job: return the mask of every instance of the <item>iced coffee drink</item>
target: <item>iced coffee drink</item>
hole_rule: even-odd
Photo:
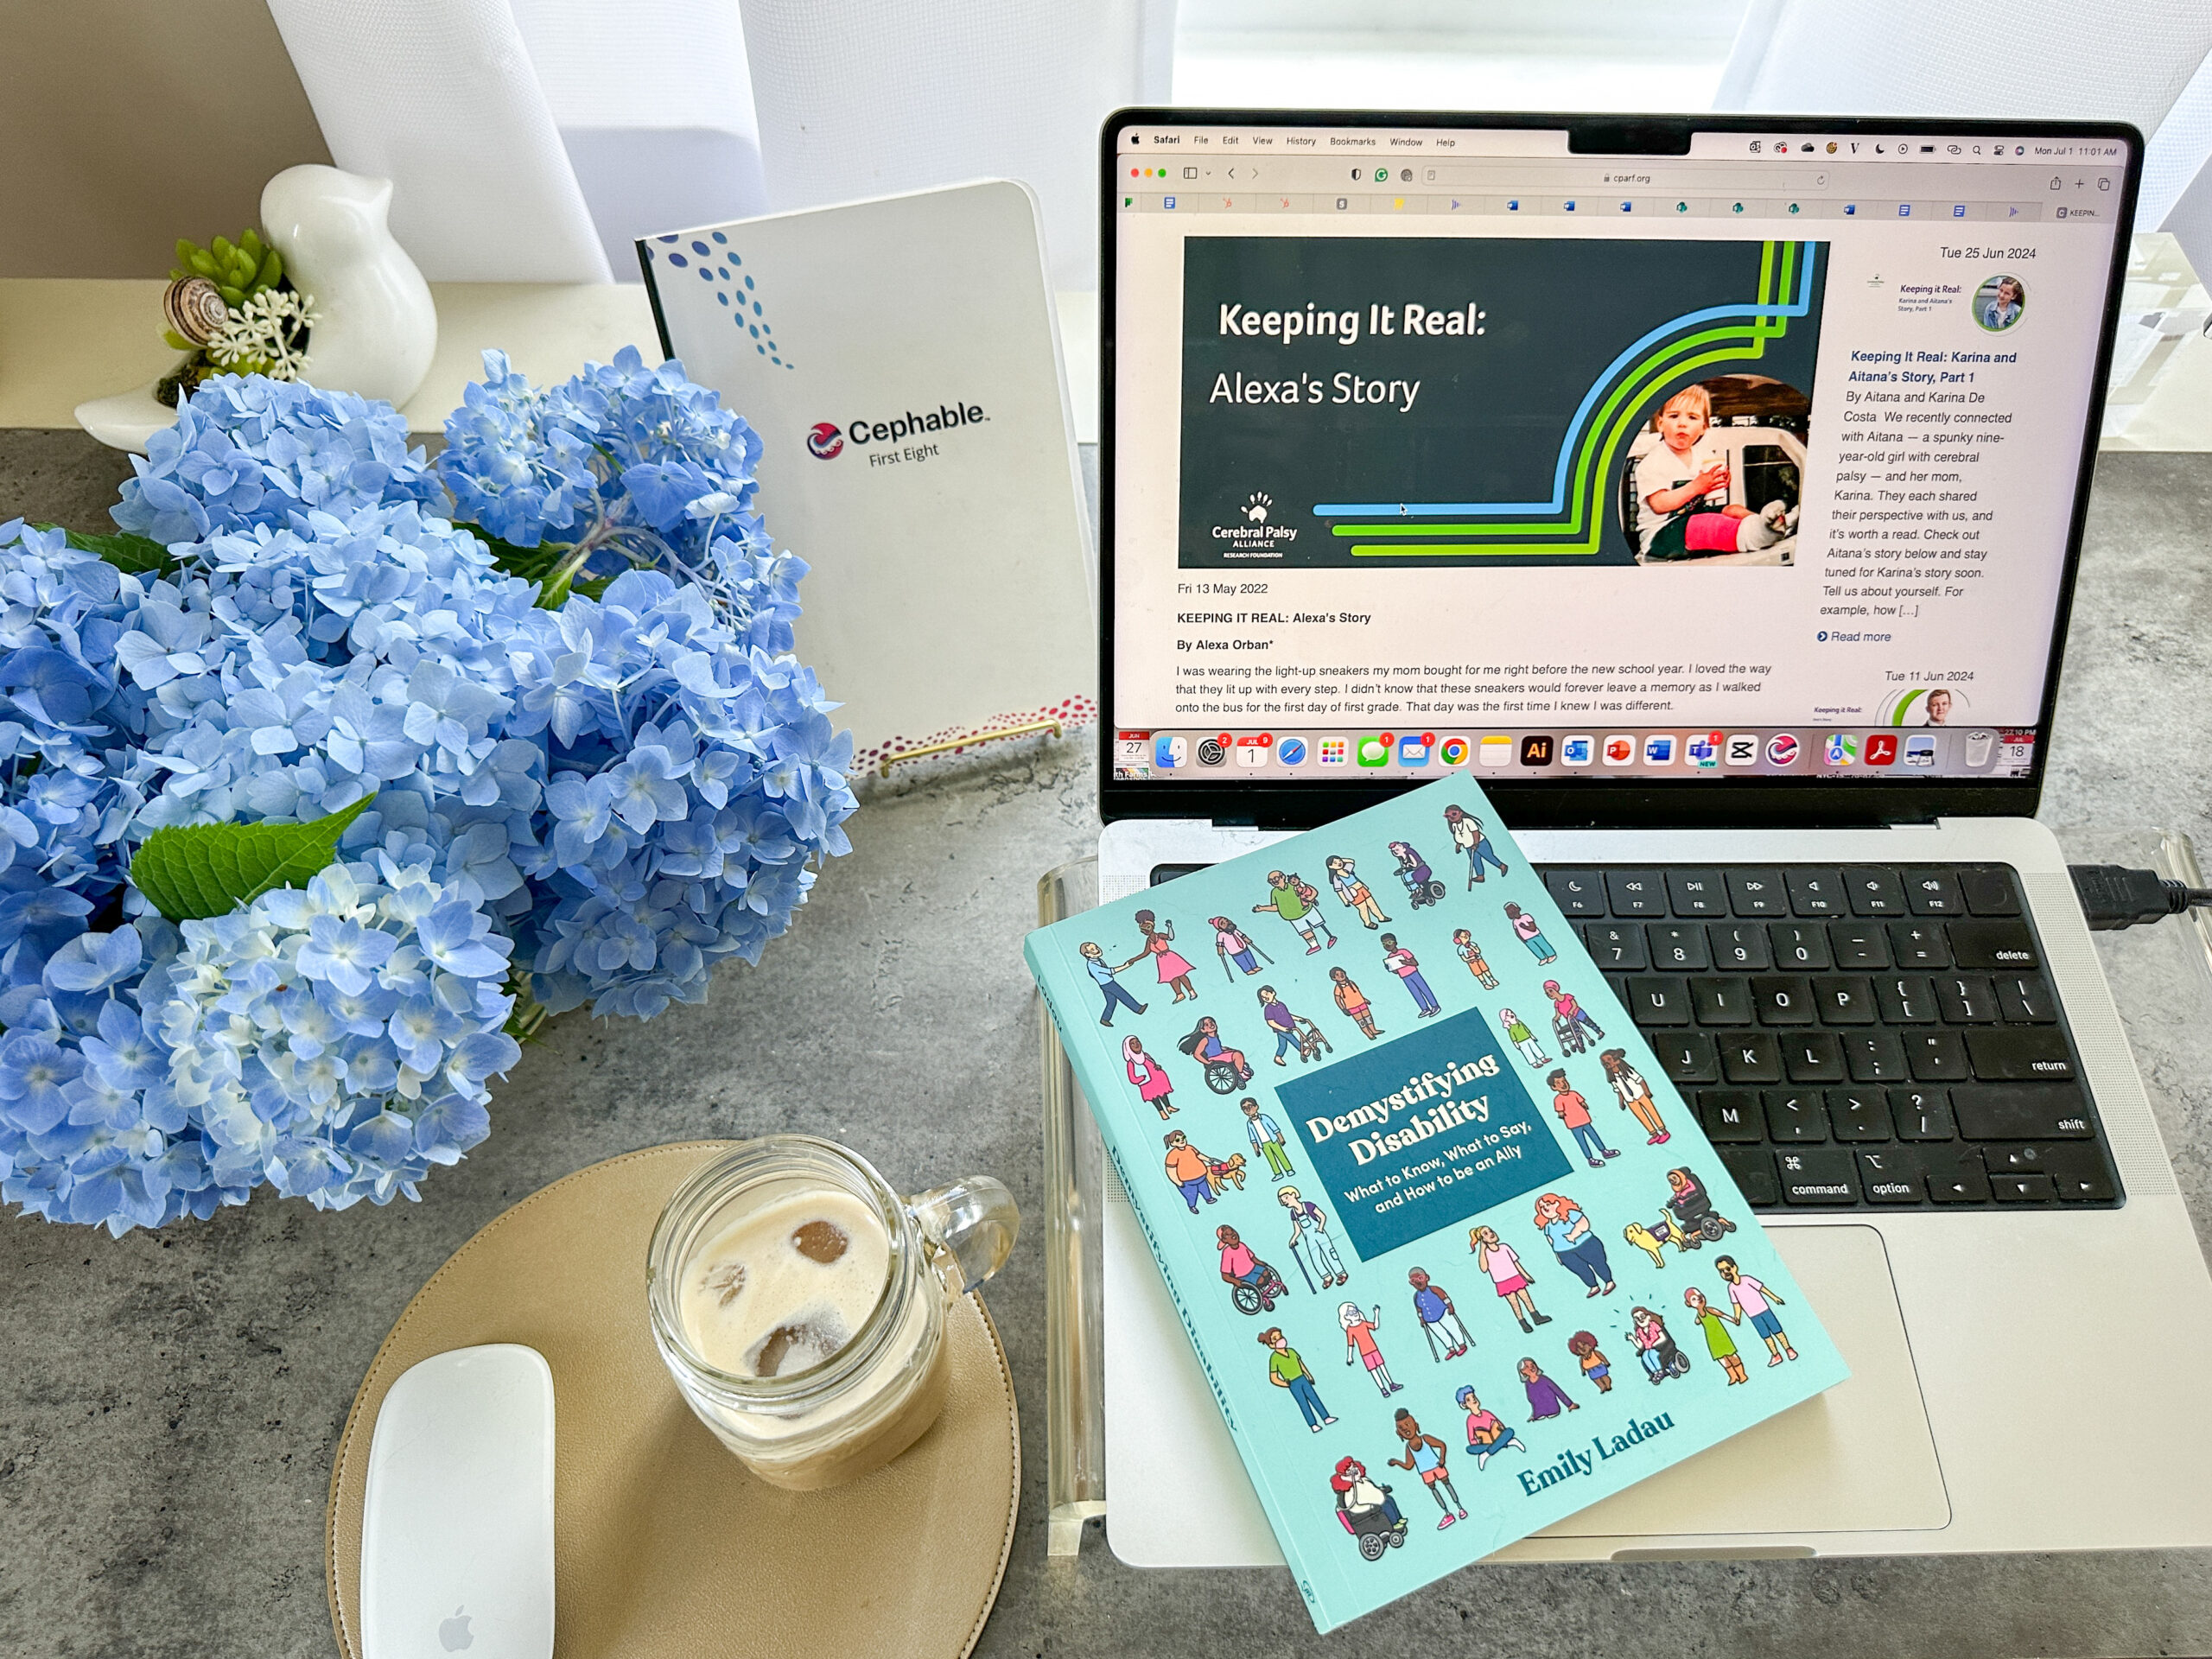
[[[655,1341],[695,1413],[761,1478],[796,1491],[827,1487],[879,1466],[903,1452],[931,1426],[944,1404],[948,1380],[943,1319],[950,1295],[994,1272],[1014,1239],[1013,1206],[996,1181],[976,1180],[903,1200],[858,1156],[826,1141],[791,1135],[750,1142],[701,1169],[671,1198],[654,1236],[649,1263]]]

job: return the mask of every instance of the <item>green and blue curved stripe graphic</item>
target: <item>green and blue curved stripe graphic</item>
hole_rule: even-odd
[[[1758,296],[1752,301],[1692,311],[1650,331],[1622,352],[1591,386],[1563,436],[1549,501],[1512,503],[1319,503],[1313,509],[1318,518],[1340,520],[1391,514],[1384,522],[1334,523],[1330,533],[1355,543],[1348,550],[1357,558],[1401,558],[1440,556],[1589,556],[1599,551],[1604,520],[1602,497],[1610,458],[1620,452],[1656,391],[1703,369],[1724,372],[1760,361],[1770,342],[1786,338],[1791,321],[1812,311],[1817,244],[1770,241],[1762,245]],[[1517,521],[1488,522],[1510,515],[1529,515]],[[1434,522],[1446,516],[1465,522]]]

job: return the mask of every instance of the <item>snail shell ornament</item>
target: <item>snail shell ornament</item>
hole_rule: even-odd
[[[177,334],[195,345],[205,345],[229,322],[229,308],[213,283],[196,275],[172,282],[165,292],[162,303],[166,321]]]

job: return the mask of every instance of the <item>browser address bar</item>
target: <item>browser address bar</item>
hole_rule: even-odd
[[[1763,196],[1819,195],[1828,190],[1829,170],[1783,167],[1740,169],[1639,168],[1632,164],[1558,165],[1523,162],[1510,166],[1432,163],[1415,170],[1415,179],[1430,185],[1461,188],[1492,187],[1523,189],[1549,188],[1688,195],[1753,194]]]

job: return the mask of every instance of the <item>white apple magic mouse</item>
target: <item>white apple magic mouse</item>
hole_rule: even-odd
[[[363,1526],[361,1618],[364,1659],[551,1659],[554,1633],[554,1391],[550,1367],[537,1351],[517,1344],[496,1344],[450,1351],[419,1363],[397,1379],[380,1405],[370,1451]]]

